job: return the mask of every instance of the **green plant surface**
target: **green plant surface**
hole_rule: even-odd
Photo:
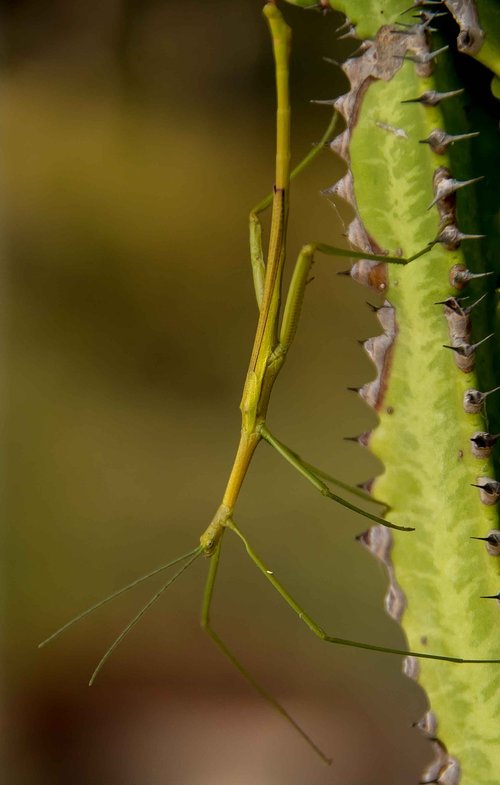
[[[471,483],[492,473],[491,463],[472,457],[469,439],[474,431],[486,430],[482,416],[463,412],[463,396],[466,389],[478,387],[474,374],[463,374],[456,368],[452,354],[442,346],[450,342],[442,308],[434,304],[452,294],[447,275],[452,264],[464,262],[461,251],[449,252],[438,247],[406,268],[390,268],[388,297],[396,310],[398,330],[387,392],[370,446],[386,467],[372,489],[375,496],[389,505],[392,521],[409,520],[417,531],[412,540],[397,537],[392,553],[398,580],[408,601],[402,622],[411,648],[426,645],[429,650],[478,657],[494,657],[498,646],[498,607],[479,599],[479,595],[497,592],[498,564],[470,539],[498,526],[497,508],[483,505]],[[432,198],[431,173],[440,162],[418,141],[439,125],[436,108],[428,112],[418,105],[401,105],[401,95],[420,94],[430,85],[420,84],[409,64],[390,82],[376,82],[368,91],[350,149],[359,211],[368,232],[384,247],[416,247],[437,235],[437,211],[426,209]],[[493,785],[500,762],[500,748],[495,743],[499,706],[500,670],[493,665],[473,670],[445,670],[434,662],[420,664],[420,678],[439,721],[439,738],[460,761],[464,774]],[[409,140],[398,140],[374,126],[374,118],[409,129]]]
[[[412,3],[404,0],[354,0],[330,0],[331,7],[343,13],[355,27],[356,37],[362,39],[374,38],[381,26],[385,24],[392,24]]]
[[[499,611],[496,603],[479,598],[498,592],[499,564],[473,538],[498,528],[497,506],[483,504],[475,487],[478,477],[494,477],[492,461],[472,455],[470,439],[474,432],[488,430],[484,415],[464,412],[464,392],[470,388],[487,389],[483,383],[494,379],[495,338],[477,349],[477,373],[460,371],[449,348],[450,336],[442,305],[435,305],[451,296],[489,294],[473,314],[474,341],[483,339],[494,322],[493,279],[486,278],[458,294],[450,284],[449,270],[458,263],[476,272],[494,269],[493,247],[485,240],[465,240],[458,249],[448,250],[438,243],[426,255],[406,266],[389,265],[386,297],[395,310],[396,334],[389,361],[384,368],[383,394],[376,403],[380,421],[370,439],[370,447],[385,468],[372,487],[373,496],[388,505],[392,522],[409,521],[416,531],[412,537],[394,536],[392,561],[405,604],[402,621],[409,647],[460,656],[494,658],[498,650]],[[461,231],[479,233],[494,229],[493,215],[498,207],[493,169],[496,153],[491,124],[487,125],[486,116],[472,110],[468,96],[450,98],[436,106],[402,102],[430,91],[460,86],[453,74],[453,58],[441,54],[431,77],[419,76],[413,62],[406,62],[387,80],[367,80],[353,109],[345,114],[350,138],[345,156],[353,186],[352,204],[370,240],[367,250],[374,246],[407,256],[436,238],[443,227],[434,198],[433,177],[438,167],[448,167],[457,180],[486,174],[485,180],[458,192],[458,225]],[[409,662],[408,669],[424,688],[438,723],[438,736],[456,766],[449,782],[459,782],[492,785],[498,781],[500,748],[496,742],[500,700],[500,670],[496,665],[457,669],[431,661]],[[405,4],[334,2],[356,25],[356,36],[375,38],[382,17],[396,21]],[[436,127],[452,134],[481,130],[481,140],[460,141],[440,155],[422,143]],[[487,402],[492,421],[497,421],[493,397]],[[443,46],[434,35],[430,50]],[[492,60],[487,48],[484,63]],[[470,126],[472,118],[482,127]]]

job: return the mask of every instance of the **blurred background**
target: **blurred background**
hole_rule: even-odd
[[[161,599],[114,654],[90,690],[86,682],[103,651],[160,584],[161,576],[109,605],[40,652],[35,645],[80,610],[143,573],[193,547],[219,504],[238,438],[240,396],[257,316],[247,250],[247,211],[273,187],[274,77],[268,33],[257,0],[45,0],[2,2],[3,30],[3,298],[8,495],[3,540],[3,724],[5,781],[13,785],[304,785],[398,785],[416,783],[430,749],[411,726],[426,709],[422,692],[401,674],[400,659],[326,645],[313,637],[254,568],[235,539],[227,535],[212,614],[215,627],[243,662],[335,760],[328,769],[294,731],[255,694],[200,630],[198,618],[207,563],[200,559]],[[298,600],[332,634],[388,645],[403,645],[402,635],[382,609],[387,579],[378,564],[353,540],[367,522],[323,499],[266,445],[260,447],[240,500],[236,519],[255,547]],[[337,273],[347,262],[324,257],[316,265],[298,337],[273,395],[269,423],[273,431],[308,460],[354,484],[382,470],[365,450],[341,439],[373,427],[374,416],[346,387],[372,379],[373,369],[356,342],[378,332],[378,324],[364,303],[376,297]],[[322,57],[343,58],[354,46],[334,34],[342,17],[284,9],[293,29],[293,150],[296,163],[321,136],[330,116],[328,107],[310,105],[310,99],[333,98],[347,88],[341,74]],[[295,184],[290,225],[289,265],[304,242],[317,239],[339,245],[348,210],[334,207],[319,191],[337,180],[342,164],[327,150]]]

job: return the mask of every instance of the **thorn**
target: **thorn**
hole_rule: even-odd
[[[500,437],[500,434],[490,434],[487,432],[476,432],[469,440],[473,442],[479,447],[484,448],[491,447],[497,442]]]
[[[488,293],[486,292],[473,303],[463,309],[464,313],[467,315],[483,300],[486,298]],[[469,299],[467,298],[459,298],[462,299]]]
[[[463,341],[455,345],[443,345],[443,348],[448,348],[454,351],[458,354],[464,357],[470,357],[480,345],[494,336],[494,332],[484,338],[480,341],[474,344],[469,344]]]
[[[484,537],[471,537],[471,540],[480,540],[486,543],[486,550],[489,556],[500,556],[500,531],[497,529],[493,529]]]
[[[369,49],[372,44],[368,41],[362,41],[359,47],[351,53],[349,59],[352,59],[362,54],[368,49]]]
[[[473,132],[455,135],[451,135],[440,129],[434,129],[427,138],[419,141],[422,144],[428,144],[435,154],[441,155],[445,153],[448,147],[459,141],[470,139],[479,136],[481,132]]]
[[[440,243],[448,250],[457,250],[462,242],[466,240],[471,240],[482,239],[486,236],[482,234],[470,234],[462,233],[455,224],[450,224],[445,226],[433,242],[433,244]]]
[[[382,310],[387,308],[391,308],[391,307],[387,300],[381,305],[375,305],[369,302],[370,301],[365,301],[365,303],[368,307],[373,313],[377,313]]]
[[[500,482],[488,477],[477,477],[478,482],[475,484],[470,484],[474,487],[477,487],[480,491],[480,499],[482,503],[490,506],[495,504],[500,498]]]
[[[339,27],[334,30],[334,34],[340,33],[343,30],[348,29],[353,26],[352,25],[352,24],[348,17],[346,17],[345,22],[342,23]]]
[[[408,8],[400,13],[398,16],[401,16],[409,12],[425,6],[429,6],[442,5],[442,0],[414,0],[414,3]]]
[[[364,447],[368,446],[369,439],[371,435],[371,431],[367,431],[362,433],[357,436],[347,437],[343,437],[343,440],[350,441],[354,442]],[[353,389],[352,387],[347,389]]]
[[[354,538],[357,542],[361,542],[361,544],[365,544],[366,539],[367,540],[369,533],[370,529],[357,535],[356,534]]]
[[[494,446],[500,437],[500,434],[490,434],[486,432],[475,432],[471,438],[470,436],[472,454],[478,458],[486,458],[490,456]]]
[[[440,54],[448,50],[450,46],[446,45],[446,46],[432,52],[427,52],[423,54],[419,54],[409,55],[406,53],[403,55],[393,55],[394,58],[402,60],[407,60],[415,63],[420,65],[424,65],[429,63],[433,60]]]
[[[497,529],[492,531],[490,531],[487,537],[471,537],[471,539],[480,540],[486,542],[486,550],[489,555],[495,557],[500,555],[500,533]]]
[[[463,405],[466,413],[478,413],[481,409],[486,398],[490,395],[500,390],[500,386],[484,393],[474,389],[467,389],[464,394]]]
[[[465,298],[460,298],[450,297],[445,300],[432,303],[435,305],[442,305],[448,308],[454,312],[459,314],[463,314],[463,310],[460,305],[459,299],[467,299]]]
[[[460,189],[484,179],[483,175],[478,177],[463,181],[459,181],[452,178],[443,179],[438,185],[436,189],[436,194],[434,199],[430,204],[427,209],[431,209],[437,202]]]
[[[400,103],[421,103],[425,106],[435,106],[445,99],[459,95],[463,93],[465,88],[463,88],[456,90],[447,92],[427,91],[420,96],[416,98],[404,100]]]
[[[347,32],[339,36],[337,36],[336,40],[338,41],[352,38],[356,38],[356,36],[355,27],[351,25]]]
[[[319,105],[334,106],[336,102],[337,99],[311,99],[308,101],[312,104]]]
[[[469,347],[470,345],[464,343],[463,345],[451,346],[453,345],[443,345],[442,344],[443,348],[447,348],[452,350],[463,356],[468,356],[468,354],[466,355],[464,346],[465,347]]]
[[[325,62],[333,65],[337,67],[341,67],[342,64],[338,61],[333,58],[325,56],[321,59]]]
[[[432,741],[436,741],[437,725],[436,717],[432,711],[428,710],[421,719],[413,723],[412,726],[418,728],[423,735],[428,739]]]
[[[476,343],[471,345],[471,351],[475,351],[476,347],[477,348],[491,338],[494,337],[495,333],[492,333],[487,336]]]
[[[462,289],[469,282],[474,279],[485,277],[494,274],[494,271],[489,271],[482,273],[473,273],[464,267],[463,265],[457,264],[452,267],[450,271],[449,279],[452,286],[458,289]]]
[[[494,493],[500,493],[500,482],[491,479],[485,478],[489,480],[482,484],[471,484],[471,487],[476,487],[485,491],[491,494]]]
[[[435,305],[442,305],[457,315],[462,317],[470,315],[472,311],[482,300],[486,298],[487,293],[485,293],[473,303],[466,307],[464,307],[461,303],[470,298],[466,297],[457,298],[455,297],[450,297],[443,301],[434,302]]]
[[[431,21],[436,18],[444,17],[448,16],[448,12],[434,12],[423,10],[419,13],[413,15],[413,18],[421,19],[423,21]]]

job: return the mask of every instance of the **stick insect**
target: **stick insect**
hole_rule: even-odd
[[[397,526],[386,519],[363,509],[333,491],[332,486],[360,497],[365,502],[374,500],[362,491],[332,477],[305,461],[270,430],[268,423],[268,409],[273,388],[295,336],[311,268],[318,254],[360,259],[403,265],[413,263],[432,246],[430,245],[407,258],[382,254],[378,255],[330,246],[318,242],[305,245],[299,253],[286,297],[282,303],[282,282],[286,256],[286,243],[291,181],[319,154],[334,133],[336,121],[333,117],[322,140],[295,169],[291,172],[289,77],[291,32],[274,1],[264,6],[264,14],[268,24],[274,55],[277,102],[276,135],[276,161],[273,193],[260,202],[251,212],[249,219],[250,255],[255,294],[259,311],[255,336],[240,405],[242,421],[240,437],[234,461],[220,505],[195,548],[130,583],[72,619],[39,645],[43,647],[75,623],[106,603],[154,576],[175,566],[176,570],[126,626],[101,658],[89,680],[92,685],[110,655],[156,601],[201,555],[207,558],[208,572],[202,603],[201,624],[218,648],[265,700],[279,712],[326,763],[332,762],[287,711],[243,666],[212,627],[210,617],[212,600],[226,530],[235,536],[259,571],[312,633],[325,642],[400,656],[409,656],[453,663],[499,663],[500,660],[467,659],[382,646],[341,638],[328,633],[296,601],[255,551],[246,536],[236,523],[235,510],[240,492],[257,446],[263,441],[276,451],[318,491],[327,498],[376,523],[402,532],[401,536],[412,536],[410,527]],[[270,207],[272,211],[270,236],[266,259],[263,250],[260,214]]]

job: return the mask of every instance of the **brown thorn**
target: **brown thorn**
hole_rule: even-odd
[[[425,106],[436,106],[442,101],[463,93],[465,88],[448,92],[426,91],[420,97],[405,100],[400,103],[421,103]]]

